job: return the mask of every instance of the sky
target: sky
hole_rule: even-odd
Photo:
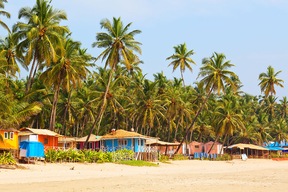
[[[93,56],[97,56],[104,50],[97,48],[92,48],[92,43],[96,41],[96,33],[104,31],[100,27],[101,20],[121,17],[122,21],[126,25],[131,22],[130,30],[142,30],[141,34],[135,36],[135,40],[141,42],[142,53],[139,57],[145,63],[140,66],[148,79],[153,79],[153,74],[164,72],[168,79],[181,78],[179,70],[173,71],[172,66],[168,67],[170,61],[165,59],[174,53],[173,47],[186,42],[188,50],[194,50],[195,54],[191,57],[197,64],[192,66],[193,72],[186,70],[184,74],[185,83],[192,85],[196,82],[203,58],[211,57],[214,52],[226,54],[226,59],[235,65],[230,70],[238,75],[243,85],[242,91],[254,95],[261,95],[259,84],[259,73],[267,72],[267,68],[270,64],[276,71],[283,71],[277,76],[284,81],[284,88],[276,87],[276,96],[280,99],[284,96],[288,96],[288,21],[288,1],[284,0],[172,0],[52,0],[51,5],[56,9],[63,10],[67,13],[68,21],[62,21],[60,25],[67,25],[72,33],[72,39],[82,42],[82,48],[87,48],[89,53]],[[35,5],[36,0],[8,0],[4,8],[12,15],[9,20],[0,15],[0,18],[10,27],[18,21],[18,13],[21,7],[31,7]],[[4,38],[6,32],[1,29],[0,36]],[[24,77],[28,73],[22,70],[20,76]],[[100,60],[96,65],[103,66]]]

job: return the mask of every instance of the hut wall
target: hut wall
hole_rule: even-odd
[[[0,130],[0,133],[2,137],[2,140],[0,140],[0,149],[9,150],[18,150],[19,146],[18,139],[18,132],[4,130]],[[5,134],[6,132],[6,137],[9,136],[7,137],[9,138],[5,138]]]

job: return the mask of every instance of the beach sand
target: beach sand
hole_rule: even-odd
[[[124,165],[119,165],[110,163],[100,164],[61,163],[54,164],[38,162],[35,164],[23,165],[28,169],[17,169],[13,170],[5,169],[0,169],[0,191],[19,192],[39,192],[105,192],[122,191],[128,192],[132,191],[149,192],[157,192],[188,191],[198,192],[203,191],[226,192],[244,192],[275,192],[286,191],[288,187],[288,161],[278,161],[259,159],[249,159],[246,161],[237,160],[229,161],[207,161],[195,160],[173,161],[169,164],[163,163],[159,163],[159,167],[135,167]]]

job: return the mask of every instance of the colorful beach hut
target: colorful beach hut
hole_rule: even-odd
[[[117,130],[113,129],[111,129],[113,130],[109,133],[101,137],[100,142],[100,149],[107,151],[115,151],[119,149],[127,149],[132,150],[135,152],[144,152],[146,139],[147,139],[147,136],[142,135],[133,131],[126,131],[122,129]]]
[[[204,152],[207,153],[209,152],[209,154],[215,154],[220,155],[218,154],[223,154],[223,145],[221,143],[217,142],[214,143],[213,141],[210,141],[204,144]]]
[[[0,150],[18,150],[19,146],[18,139],[18,133],[19,131],[15,129],[11,128],[9,129],[0,129]]]
[[[95,150],[99,150],[100,148],[100,142],[101,136],[97,136],[93,134],[91,134],[88,142],[88,149]],[[85,146],[84,146],[87,139],[88,135],[87,136],[80,138],[76,139],[76,143],[77,143],[76,145],[77,149],[85,149]]]
[[[58,133],[51,131],[47,129],[41,129],[25,128],[21,128],[19,134],[19,140],[20,144],[22,141],[36,141],[41,142],[44,146],[45,150],[48,149],[53,149],[58,148],[58,137],[60,136]]]
[[[190,154],[194,155],[196,153],[201,153],[203,152],[203,148],[204,144],[200,142],[194,141],[193,141],[187,145],[187,147],[189,151],[189,156]]]

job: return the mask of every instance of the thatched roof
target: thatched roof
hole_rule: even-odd
[[[126,131],[122,129],[117,130],[113,131],[112,131],[109,133],[101,137],[101,141],[103,138],[103,140],[108,139],[114,139],[131,138],[146,138],[146,136],[140,134],[132,131]]]
[[[30,135],[34,134],[41,135],[54,136],[59,137],[60,135],[58,133],[51,131],[47,129],[41,129],[25,128],[21,128],[20,131],[19,136]]]
[[[235,144],[227,147],[230,148],[237,148],[242,149],[246,148],[258,150],[268,150],[268,149],[261,146],[259,146],[251,144],[247,144],[239,143],[240,144]]]
[[[93,142],[100,141],[101,137],[102,136],[97,136],[93,134],[91,134],[88,142]],[[88,135],[87,136],[80,138],[76,139],[77,142],[86,142]]]

